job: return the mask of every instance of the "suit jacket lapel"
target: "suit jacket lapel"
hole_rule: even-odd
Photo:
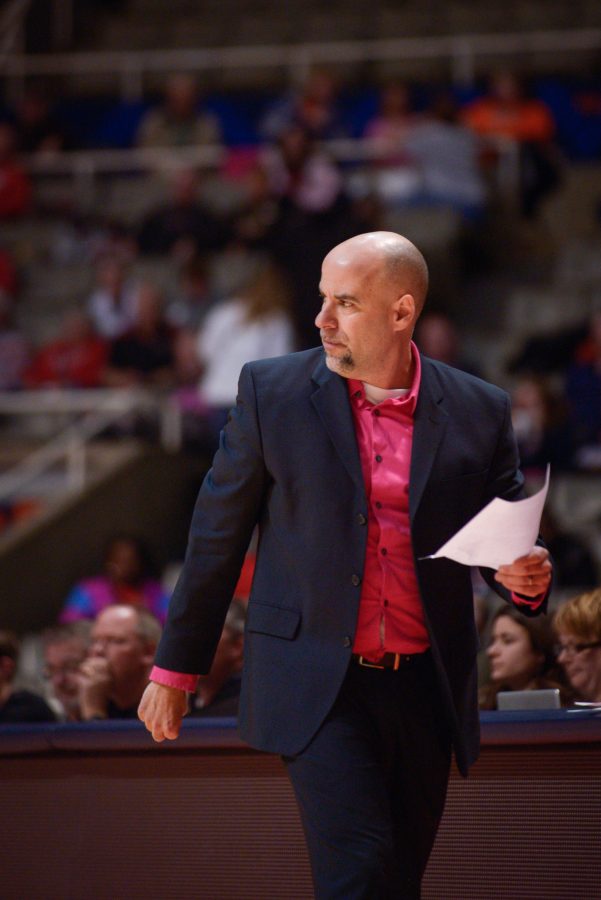
[[[313,373],[313,381],[317,384],[317,388],[311,396],[311,400],[322,421],[324,426],[342,461],[354,482],[364,491],[364,485],[351,408],[348,393],[348,387],[346,379],[331,372],[322,357]]]
[[[410,518],[413,520],[425,488],[438,448],[446,427],[448,415],[442,406],[443,394],[433,369],[428,360],[422,357],[422,376],[415,414],[410,474],[409,497]],[[361,490],[365,490],[346,380],[330,371],[322,358],[315,369],[312,376],[317,388],[310,398],[329,436],[350,476]]]
[[[421,357],[422,367],[421,381],[415,413],[410,474],[409,495],[410,520],[413,520],[423,494],[438,448],[446,427],[448,416],[442,405],[443,393],[429,359]]]

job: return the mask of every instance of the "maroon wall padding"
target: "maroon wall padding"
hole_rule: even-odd
[[[80,752],[70,749],[0,755],[0,794],[4,819],[0,844],[0,897],[4,900],[299,900],[312,897],[309,868],[292,792],[279,759],[247,750],[225,729],[220,747],[219,732],[187,730],[184,749],[155,748],[136,732],[128,750],[127,731],[121,723],[111,750],[110,728],[100,731],[100,750],[89,749],[90,734]],[[453,773],[445,816],[425,880],[424,900],[595,900],[601,892],[601,720],[582,723],[578,731],[566,732],[561,722],[555,723],[555,741],[547,720],[545,743],[521,743],[519,724],[513,725],[516,741],[511,743],[509,730],[488,743],[485,726],[483,755],[466,782]]]

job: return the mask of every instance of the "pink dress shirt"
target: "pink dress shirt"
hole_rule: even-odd
[[[371,659],[378,659],[386,652],[406,654],[424,652],[430,645],[414,565],[409,516],[409,477],[413,432],[413,418],[420,386],[421,370],[419,351],[412,341],[414,372],[411,387],[407,392],[385,392],[403,396],[389,396],[379,402],[371,402],[365,393],[384,393],[349,378],[348,386],[368,504],[367,545],[357,627],[352,651]],[[198,676],[174,672],[154,666],[149,677],[154,682],[191,692],[196,690]],[[511,594],[514,602],[536,608],[543,600],[545,595],[530,599]]]
[[[413,419],[421,378],[421,365],[417,348],[412,344],[414,371],[411,387],[403,396],[390,396],[396,392],[379,391],[352,379],[348,385],[366,493],[368,500],[367,545],[358,620],[353,651],[373,660],[388,652],[407,654],[423,652],[430,646],[414,564],[409,515],[409,478],[413,432]],[[376,393],[383,398],[378,402],[371,402],[368,396]]]

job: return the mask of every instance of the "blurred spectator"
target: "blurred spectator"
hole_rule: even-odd
[[[593,588],[599,581],[596,563],[593,556],[587,547],[579,537],[560,528],[548,508],[543,509],[540,531],[553,560],[554,572],[554,584],[559,587]]]
[[[177,260],[184,263],[188,262],[197,254],[222,248],[229,237],[229,229],[211,213],[198,199],[199,178],[197,172],[193,168],[179,169],[172,177],[170,188],[170,196],[165,204],[150,212],[143,222],[138,234],[138,244],[141,253],[148,255],[170,255]]]
[[[59,618],[60,622],[67,623],[83,619],[92,619],[107,606],[117,603],[147,608],[156,616],[159,621],[164,622],[166,616],[169,598],[162,588],[160,583],[152,577],[152,567],[149,555],[142,541],[130,535],[117,535],[109,541],[105,550],[102,575],[82,580],[71,590]]]
[[[82,721],[108,718],[131,719],[137,717],[137,709],[148,680],[155,653],[161,634],[161,626],[155,617],[146,609],[117,604],[106,608],[99,613],[91,628],[91,641],[87,657],[80,666],[79,677],[79,701]]]
[[[546,143],[553,138],[555,131],[555,124],[550,110],[543,101],[526,96],[524,85],[516,74],[508,71],[499,71],[490,77],[488,89],[488,93],[467,105],[463,112],[466,123],[478,133],[484,136],[502,137],[519,142],[528,142]]]
[[[261,159],[256,153],[251,161],[246,155],[246,170],[243,174],[239,174],[236,179],[242,190],[242,199],[240,207],[234,219],[233,228],[235,237],[241,241],[247,246],[260,245],[269,234],[277,221],[279,210],[279,199],[272,193],[269,179],[266,168]]]
[[[413,110],[409,89],[405,83],[398,81],[393,81],[383,87],[380,94],[378,114],[366,123],[363,136],[383,155],[377,159],[378,164],[395,165],[407,162],[406,154],[404,148],[406,139],[414,126],[419,119]]]
[[[90,321],[84,314],[78,311],[72,311],[65,316],[60,328],[60,336],[38,349],[24,376],[26,386],[32,388],[47,386],[69,388],[90,388],[99,386],[105,368],[108,352],[108,346],[106,341],[94,334]]]
[[[44,675],[50,686],[53,696],[60,705],[64,719],[77,722],[81,717],[79,702],[79,674],[81,665],[86,657],[90,641],[90,622],[82,620],[48,629],[42,636],[44,667]]]
[[[199,95],[197,83],[193,75],[182,73],[171,75],[165,84],[163,107],[150,110],[143,119],[139,128],[136,141],[140,147],[190,147],[221,142],[221,136],[219,124],[215,117],[206,112],[199,112]]]
[[[340,110],[337,100],[338,84],[332,73],[324,69],[316,69],[310,75],[300,91],[278,101],[269,109],[260,125],[260,132],[266,139],[277,140],[283,132],[293,126],[298,126],[313,138],[320,140],[334,139],[348,136],[344,127]]]
[[[10,298],[14,298],[17,292],[18,282],[17,270],[13,259],[9,252],[4,248],[0,247],[0,294],[4,294]]]
[[[309,212],[322,212],[332,207],[341,191],[342,181],[338,168],[330,158],[322,151],[317,149],[309,132],[298,125],[292,125],[280,133],[277,144],[266,151],[264,158],[264,164],[271,193],[276,197],[285,198],[300,209]]]
[[[457,329],[449,317],[441,313],[432,312],[424,315],[419,319],[416,331],[416,342],[421,352],[426,356],[474,375],[479,375],[477,369],[462,356],[460,348],[460,339]]]
[[[564,403],[554,395],[546,381],[533,376],[519,379],[512,393],[512,422],[518,445],[522,470],[544,470],[548,462],[555,470],[570,468],[572,452],[571,439]]]
[[[167,387],[173,384],[175,377],[174,366],[173,333],[166,321],[163,312],[163,294],[152,282],[143,281],[138,283],[135,296],[135,308],[133,321],[128,331],[111,344],[107,367],[104,374],[104,383],[110,387],[130,387],[142,385],[160,387]]]
[[[8,122],[0,122],[0,221],[17,218],[29,211],[32,191],[29,177],[17,158],[16,151],[16,136],[14,128]]]
[[[66,147],[66,137],[65,132],[57,116],[53,111],[46,92],[41,85],[34,85],[27,88],[16,104],[14,122],[16,133],[17,145],[19,152],[27,154],[41,154],[48,155],[58,153]]]
[[[439,95],[428,114],[415,123],[404,140],[404,147],[408,158],[419,175],[419,192],[414,202],[450,207],[469,220],[479,219],[482,215],[486,201],[486,189],[480,166],[480,142],[471,131],[459,122],[456,106],[450,94]]]
[[[490,642],[487,650],[490,666],[490,680],[480,690],[480,708],[490,710],[497,709],[497,694],[501,691],[536,690],[540,689],[559,688],[564,706],[569,700],[569,691],[564,687],[555,661],[552,629],[549,621],[544,615],[534,618],[523,616],[512,607],[502,606],[494,616]]]
[[[574,359],[574,355],[582,343],[586,340],[588,331],[586,321],[576,326],[570,327],[565,326],[556,330],[524,339],[520,348],[510,361],[507,367],[508,372],[512,374],[526,373],[524,374],[538,373],[542,374],[555,373],[564,374],[566,369]]]
[[[588,339],[581,345],[575,362],[569,367],[566,379],[566,390],[575,444],[578,448],[577,463],[584,468],[601,468],[601,310],[592,315],[589,325]]]
[[[191,716],[237,716],[243,660],[244,644],[244,631],[246,615],[246,603],[234,597],[228,611],[223,630],[209,674],[200,677],[196,693],[192,703]]]
[[[56,720],[56,716],[43,698],[29,691],[23,690],[15,690],[13,684],[19,653],[19,643],[15,635],[11,631],[0,630],[0,724],[30,722],[52,722]]]
[[[133,320],[135,305],[135,286],[126,276],[125,266],[116,256],[106,255],[98,260],[95,271],[96,286],[87,302],[87,310],[98,336],[112,340],[122,335],[130,326]]]
[[[542,200],[560,183],[560,168],[557,149],[554,141],[555,125],[550,109],[543,101],[527,96],[523,84],[515,74],[503,70],[491,77],[488,94],[473,101],[463,111],[463,121],[481,137],[512,142],[519,150],[519,185],[521,210],[525,217],[534,217]]]
[[[289,316],[289,299],[286,287],[278,270],[271,264],[265,263],[256,276],[239,295],[214,306],[208,314],[198,336],[198,350],[201,363],[204,368],[199,387],[201,396],[210,408],[210,430],[215,439],[225,423],[228,412],[235,402],[240,371],[245,362],[282,355],[293,350],[293,334]]]
[[[166,321],[175,329],[198,329],[205,317],[212,300],[208,282],[208,267],[206,258],[195,256],[182,266],[180,273],[177,296],[167,306],[165,313]]]
[[[13,304],[10,298],[0,290],[0,390],[12,390],[22,387],[24,374],[29,361],[29,346],[25,338],[13,324],[12,320]]]
[[[559,662],[563,668],[570,684],[581,700],[590,702],[601,703],[601,588],[579,595],[561,605],[554,616],[553,625],[558,639],[557,652]]]
[[[374,150],[376,157],[369,165],[354,172],[350,181],[350,188],[353,194],[361,198],[373,195],[387,208],[410,201],[418,194],[420,183],[419,174],[406,149],[407,138],[421,118],[413,111],[410,91],[403,82],[393,81],[383,88],[380,97],[379,111],[376,116],[366,123],[364,137],[370,148]]]
[[[341,176],[334,163],[322,152],[316,150],[307,134],[297,128],[292,128],[281,136],[279,147],[271,150],[263,159],[271,192],[279,199],[278,215],[265,237],[264,244],[288,276],[293,293],[292,316],[295,328],[298,350],[315,346],[319,341],[314,322],[318,309],[316,290],[320,277],[322,260],[331,247],[356,234],[367,230],[343,192]]]

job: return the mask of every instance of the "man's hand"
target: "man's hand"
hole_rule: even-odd
[[[552,567],[549,557],[549,552],[544,548],[536,546],[528,555],[518,558],[511,564],[499,567],[494,578],[510,591],[529,597],[534,598],[546,593],[551,582]]]
[[[186,691],[152,682],[146,688],[138,709],[138,718],[143,722],[155,741],[160,742],[165,739],[174,740],[178,737],[183,717],[188,710]]]
[[[82,720],[86,721],[95,718],[104,718],[107,714],[107,706],[113,681],[108,662],[104,657],[91,657],[84,660],[80,667],[78,675],[78,692]]]

